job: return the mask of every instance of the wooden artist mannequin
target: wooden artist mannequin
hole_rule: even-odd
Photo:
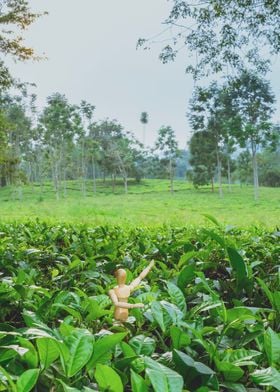
[[[140,283],[147,275],[151,269],[155,265],[153,260],[140,274],[139,276],[128,285],[125,284],[127,275],[125,269],[118,269],[115,273],[118,285],[113,289],[109,290],[109,295],[112,301],[115,306],[114,319],[120,321],[126,321],[128,317],[128,309],[137,308],[143,308],[144,304],[141,303],[133,304],[128,303],[128,299],[131,293]]]

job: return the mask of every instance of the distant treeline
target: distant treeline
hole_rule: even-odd
[[[39,113],[36,106],[36,96],[25,92],[15,96],[5,93],[0,96],[0,186],[14,185],[20,188],[22,184],[29,183],[43,184],[47,181],[52,181],[57,198],[67,195],[67,180],[78,180],[83,194],[85,195],[91,179],[93,192],[96,192],[96,182],[97,178],[110,179],[113,192],[117,178],[122,178],[125,192],[128,192],[128,178],[133,178],[138,182],[143,178],[170,178],[170,191],[173,191],[173,178],[191,179],[196,187],[207,184],[219,182],[221,187],[222,182],[248,184],[253,182],[254,162],[252,166],[252,158],[257,160],[258,178],[262,185],[280,186],[280,153],[277,127],[262,123],[258,126],[259,138],[253,150],[248,148],[253,145],[249,134],[244,136],[243,126],[248,130],[248,124],[244,124],[238,110],[233,107],[233,100],[225,92],[225,86],[221,88],[213,84],[207,89],[196,89],[190,106],[189,119],[194,131],[189,144],[189,150],[179,150],[174,131],[170,126],[164,126],[159,129],[157,139],[153,148],[147,148],[144,143],[148,114],[142,111],[140,119],[143,125],[143,143],[139,142],[131,132],[127,132],[118,121],[106,119],[98,122],[95,118],[95,107],[84,100],[78,105],[71,104],[64,95],[56,93],[47,98],[47,104]]]

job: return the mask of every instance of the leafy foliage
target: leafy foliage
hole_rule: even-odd
[[[268,69],[271,55],[279,53],[280,47],[280,32],[279,28],[280,14],[278,1],[256,0],[207,0],[203,1],[197,0],[188,1],[182,0],[173,0],[170,12],[164,23],[167,27],[155,36],[160,38],[159,42],[166,42],[159,56],[163,63],[174,60],[182,47],[187,49],[189,53],[193,54],[194,58],[188,61],[186,71],[193,74],[194,78],[200,78],[207,75],[224,71],[231,72],[249,67],[260,72],[264,72]],[[139,38],[138,45],[146,49],[154,42],[154,38],[148,39]],[[268,52],[266,57],[262,51],[265,46]]]
[[[269,232],[261,229],[241,230],[237,228],[223,228],[213,217],[209,216],[210,227],[199,229],[175,228],[137,229],[125,230],[119,227],[53,226],[38,222],[26,224],[8,224],[0,226],[0,266],[1,270],[0,293],[0,386],[3,391],[31,391],[34,386],[42,392],[54,389],[58,391],[92,391],[97,390],[124,391],[180,391],[184,388],[191,391],[242,391],[265,386],[272,391],[279,386],[280,341],[279,232]],[[138,288],[131,300],[146,303],[144,311],[133,309],[127,323],[116,325],[113,320],[113,309],[107,293],[114,284],[113,272],[119,265],[137,274],[152,258],[156,263],[149,279]]]

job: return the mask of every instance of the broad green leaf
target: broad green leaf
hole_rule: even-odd
[[[280,339],[279,335],[270,328],[268,328],[264,335],[264,347],[268,360],[270,366],[277,365],[280,363]]]
[[[262,290],[263,290],[267,297],[272,307],[274,307],[274,301],[273,294],[268,287],[265,282],[261,279],[257,277],[256,278],[256,279]]]
[[[229,247],[227,249],[231,265],[236,274],[237,280],[239,286],[242,287],[247,283],[247,279],[248,275],[247,266],[244,260],[241,255],[240,255],[236,249]]]
[[[148,368],[147,370],[146,368],[146,373],[152,384],[154,392],[167,392],[171,391],[170,386],[169,388],[168,380],[165,373],[164,372],[160,370],[156,370]],[[175,392],[175,389],[172,390]]]
[[[184,315],[178,307],[172,303],[163,300],[159,302],[163,310],[163,314],[164,324],[166,328],[166,329],[172,324],[176,325],[179,324],[182,319],[183,319]]]
[[[94,343],[93,348],[93,354],[88,365],[88,366],[92,368],[93,366],[94,368],[97,363],[102,363],[102,362],[104,358],[104,355],[106,359],[109,352],[119,343],[123,340],[127,333],[115,333],[117,334],[108,335],[101,338],[96,342]]]
[[[212,369],[200,362],[197,362],[193,360],[190,356],[178,350],[174,350],[173,353],[173,357],[174,361],[178,367],[177,367],[180,372],[180,374],[184,375],[192,371],[193,373],[210,376],[210,375],[214,375],[215,373]]]
[[[177,283],[178,287],[184,292],[185,289],[187,285],[191,283],[194,279],[196,275],[195,274],[195,266],[193,265],[186,265],[188,266],[184,267],[178,276]]]
[[[257,370],[253,373],[251,375],[252,380],[257,384],[263,386],[269,386],[273,387],[278,391],[280,391],[280,373],[275,368],[271,367],[270,367],[266,369]]]
[[[130,345],[123,341],[120,343],[120,347],[125,357],[131,357],[136,356],[136,353]]]
[[[178,268],[180,268],[184,265],[187,264],[188,261],[194,257],[197,256],[197,251],[193,250],[192,250],[190,251],[189,251],[181,256],[178,263]]]
[[[275,291],[273,294],[273,300],[274,306],[276,311],[280,313],[280,291]]]
[[[214,231],[212,230],[207,229],[203,229],[203,233],[204,233],[209,237],[215,241],[223,248],[226,246],[225,242],[224,238],[223,238]]]
[[[131,373],[131,380],[132,392],[148,392],[148,388],[146,383],[145,382],[145,381],[140,375],[136,373],[131,369],[130,371]]]
[[[150,380],[154,388],[155,392],[178,392],[182,391],[183,387],[183,379],[181,375],[167,367],[157,362],[150,358],[145,357],[145,365],[146,373]]]
[[[35,385],[39,376],[40,370],[38,369],[28,369],[30,370],[26,370],[18,379],[16,384],[17,388],[17,392],[28,392],[32,390],[32,389]]]
[[[15,345],[4,346],[0,346],[0,348],[3,348],[8,350],[12,350],[16,352],[18,354],[23,357],[28,351],[28,349],[14,344]]]
[[[67,373],[68,377],[72,377],[78,372],[87,364],[90,359],[92,355],[93,349],[93,340],[90,335],[86,335],[78,334],[77,336],[73,336],[69,339],[69,343],[70,357],[67,363]]]
[[[133,349],[137,355],[143,355],[150,356],[154,353],[156,344],[155,340],[153,338],[147,337],[143,335],[137,335],[130,339],[129,344]]]
[[[63,391],[66,392],[80,392],[80,389],[75,388],[71,387],[66,384],[61,380],[58,379],[57,381],[59,381],[63,388]]]
[[[217,367],[220,372],[222,372],[224,376],[226,381],[235,382],[239,380],[244,374],[244,371],[239,367],[231,363],[223,361],[224,362],[217,362]]]
[[[203,216],[209,220],[217,226],[220,227],[220,225],[216,218],[213,216],[209,214],[202,214],[202,216]]]
[[[90,298],[89,301],[87,308],[88,315],[87,315],[86,319],[88,322],[96,320],[109,313],[109,311],[103,309],[98,303],[98,302]]]
[[[65,305],[60,303],[56,303],[52,305],[53,308],[57,308],[62,309],[68,313],[81,322],[82,321],[82,317],[79,311],[70,306]]]
[[[179,350],[183,347],[185,347],[189,345],[191,341],[191,340],[188,334],[182,331],[179,327],[175,326],[171,326],[170,329],[170,334],[172,341],[172,347]]]
[[[225,387],[227,391],[240,392],[247,392],[247,390],[243,385],[239,383],[229,382],[224,382],[221,384],[220,385]]]
[[[57,346],[59,350],[60,355],[60,359],[64,373],[67,374],[67,370],[68,362],[70,358],[70,351],[69,349],[64,342],[56,342]]]
[[[123,371],[127,368],[129,368],[134,361],[139,358],[137,355],[133,355],[135,356],[122,358],[120,359],[116,359],[114,362],[114,366],[116,369],[117,370]]]
[[[167,283],[168,293],[173,303],[175,303],[181,311],[185,313],[186,311],[186,301],[184,296],[181,290],[174,284],[170,282]]]
[[[52,339],[48,338],[40,338],[36,340],[36,341],[38,349],[40,360],[41,365],[43,369],[47,369],[59,356],[60,352],[58,347],[57,342]]]
[[[226,362],[229,362],[237,366],[241,366],[256,365],[252,360],[256,357],[262,355],[262,353],[254,350],[238,349],[232,350],[234,349],[230,349],[226,351],[224,356],[223,356],[222,360]]]
[[[109,367],[109,366],[98,363],[94,374],[96,380],[99,386],[102,390],[105,390],[111,392],[123,392],[123,385],[120,377],[113,368]]]
[[[160,303],[156,301],[153,301],[151,305],[151,309],[152,315],[155,320],[158,324],[163,332],[165,332],[166,331],[166,327],[164,321],[163,311]]]
[[[22,360],[23,360],[28,364],[30,368],[37,368],[38,364],[38,357],[37,352],[35,348],[31,342],[25,338],[19,337],[18,339],[21,346],[29,350],[23,355]]]
[[[8,382],[9,386],[11,392],[18,392],[15,383],[14,383],[12,378],[8,372],[1,366],[0,367],[0,375],[4,375],[4,376]],[[6,389],[7,388],[3,389],[6,390]]]
[[[255,314],[253,312],[250,308],[244,307],[233,307],[235,308],[227,309],[226,311],[227,319],[228,323],[231,323],[236,320],[237,322],[241,322],[245,320],[255,320],[256,318]]]

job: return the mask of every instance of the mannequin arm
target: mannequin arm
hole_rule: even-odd
[[[148,274],[154,265],[154,261],[151,261],[149,265],[144,269],[136,279],[132,281],[130,285],[129,285],[131,290],[134,290],[140,283]]]
[[[133,304],[128,303],[124,302],[119,302],[118,299],[117,295],[115,294],[114,290],[110,290],[109,293],[109,295],[113,303],[116,307],[128,309],[136,308],[140,308],[144,307],[144,304],[141,303]]]

